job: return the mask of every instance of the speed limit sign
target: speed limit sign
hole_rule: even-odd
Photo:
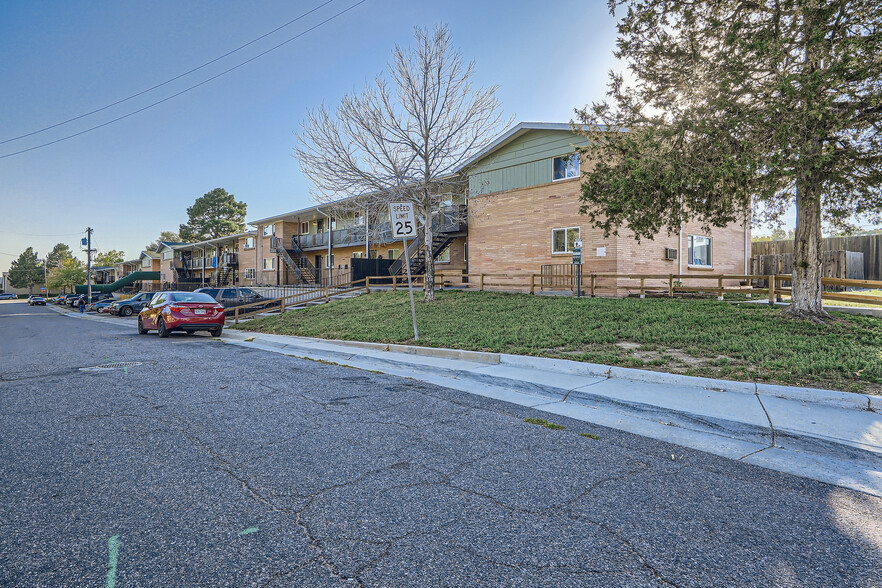
[[[417,236],[417,230],[412,202],[401,202],[399,203],[390,203],[390,217],[393,239],[403,239]]]

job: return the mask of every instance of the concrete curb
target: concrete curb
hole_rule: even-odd
[[[493,365],[502,365],[578,376],[612,378],[640,382],[707,389],[711,391],[766,395],[791,400],[857,410],[882,410],[882,397],[835,390],[724,380],[581,362],[570,360],[462,350],[403,345],[276,335],[270,336],[288,339],[292,343],[281,343],[262,333],[237,330],[224,331],[232,338],[242,340],[252,336],[255,342],[274,347],[283,347],[290,344],[301,346],[305,344],[328,344],[357,349],[402,353],[426,357],[460,360]]]

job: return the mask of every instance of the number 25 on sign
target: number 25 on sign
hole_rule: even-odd
[[[390,203],[390,219],[392,227],[392,235],[393,239],[401,239],[415,237],[417,234],[416,225],[413,207],[413,203],[408,202]]]

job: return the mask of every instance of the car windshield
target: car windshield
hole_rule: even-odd
[[[180,302],[205,303],[215,303],[215,300],[207,294],[203,293],[197,293],[177,293],[169,295],[169,301]]]

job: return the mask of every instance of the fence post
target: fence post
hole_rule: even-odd
[[[640,280],[640,298],[643,299],[645,298],[645,278],[641,277]]]
[[[397,275],[393,275],[392,278],[392,288],[393,292],[397,291],[397,282],[398,278]]]
[[[285,299],[283,296],[280,301],[280,314],[285,312]]]
[[[484,274],[482,273],[483,274],[479,274],[479,291],[483,291],[484,289]]]
[[[370,292],[370,283],[369,285],[370,280],[370,276],[366,276],[365,279],[365,285],[366,293],[369,294]]]
[[[236,307],[234,309],[234,324],[238,324],[239,320],[239,309],[240,308]]]
[[[592,272],[591,276],[590,291],[590,295],[591,297],[595,297],[596,282],[596,274]]]
[[[767,276],[769,291],[769,305],[774,307],[775,303],[775,289],[776,283],[775,285],[776,276],[774,275]]]
[[[718,301],[723,301],[724,299],[724,294],[723,279],[721,276],[718,280]]]
[[[329,302],[330,290],[330,285],[327,285],[325,289],[325,302],[327,303]]]
[[[673,274],[669,274],[669,297],[673,298],[674,294],[674,276]]]
[[[530,288],[529,292],[532,296],[533,295],[535,290],[535,274],[530,273]]]

